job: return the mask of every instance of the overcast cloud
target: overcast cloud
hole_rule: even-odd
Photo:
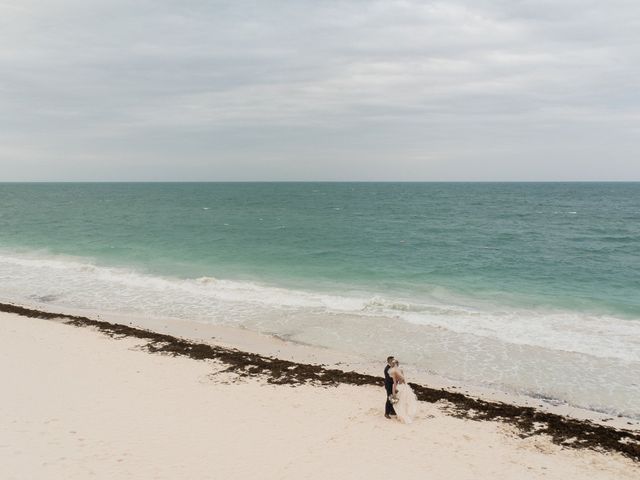
[[[0,0],[0,180],[617,180],[640,180],[640,4],[639,0],[467,1],[241,1]]]

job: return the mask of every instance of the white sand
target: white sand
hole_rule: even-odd
[[[336,388],[270,386],[255,380],[238,382],[228,375],[214,375],[221,368],[213,363],[156,355],[136,349],[136,339],[114,340],[89,329],[72,327],[60,323],[0,313],[0,366],[2,385],[0,404],[0,477],[4,479],[177,478],[360,479],[556,479],[640,479],[640,466],[618,455],[563,449],[540,437],[521,440],[509,428],[497,423],[462,420],[446,416],[436,405],[422,403],[418,420],[409,427],[381,417],[385,391],[371,387],[343,386]]]

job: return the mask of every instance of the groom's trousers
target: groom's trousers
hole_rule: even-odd
[[[393,391],[393,385],[391,384],[392,385],[385,384],[385,388],[387,395],[387,397],[385,407],[385,415],[395,415],[395,411],[392,404],[389,400],[389,396],[392,395]]]

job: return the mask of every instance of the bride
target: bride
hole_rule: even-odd
[[[393,366],[389,371],[389,375],[394,379],[393,390],[393,395],[397,400],[393,405],[397,418],[404,423],[408,424],[412,423],[413,419],[417,411],[417,400],[416,396],[410,387],[406,382],[404,373],[400,367],[398,361],[394,359]]]

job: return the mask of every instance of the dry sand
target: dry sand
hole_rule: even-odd
[[[640,479],[640,465],[618,455],[562,448],[539,435],[521,440],[509,426],[492,422],[477,422],[449,417],[437,405],[422,403],[417,421],[410,427],[381,417],[385,394],[382,388],[345,385],[333,388],[275,386],[253,379],[239,379],[221,372],[222,367],[214,362],[151,354],[136,348],[140,341],[132,338],[113,340],[93,330],[0,312],[0,366],[3,385],[0,407],[0,475],[3,479],[182,478],[364,479],[390,478],[413,479]]]

